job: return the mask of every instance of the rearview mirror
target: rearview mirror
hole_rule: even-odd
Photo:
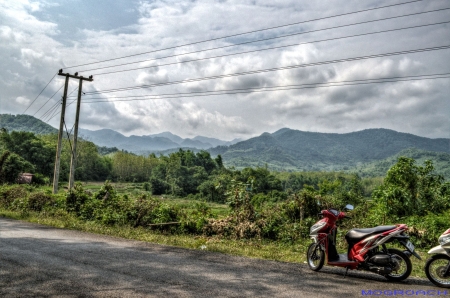
[[[354,206],[350,204],[347,204],[344,209],[349,210],[353,210],[354,208]]]

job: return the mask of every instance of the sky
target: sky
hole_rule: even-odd
[[[92,130],[113,129],[125,135],[148,135],[169,131],[184,138],[198,135],[226,140],[252,137],[286,127],[297,130],[330,133],[345,133],[372,128],[385,128],[431,138],[450,138],[450,48],[436,49],[450,44],[450,17],[450,2],[445,0],[388,0],[332,0],[326,1],[292,0],[263,1],[257,0],[140,1],[128,0],[0,0],[0,113],[33,115],[55,127],[59,126],[61,102],[65,77],[57,75],[57,70],[86,77],[93,75],[93,82],[83,81],[79,127]],[[73,128],[79,80],[72,78],[69,82],[65,121],[68,129]],[[407,77],[395,82],[370,83],[366,80]],[[211,95],[211,91],[237,90],[242,93]],[[406,2],[412,3],[376,9],[380,7]],[[253,73],[214,78],[209,77],[244,73]],[[435,49],[410,53],[403,52],[431,48]],[[427,79],[423,75],[438,75]]]

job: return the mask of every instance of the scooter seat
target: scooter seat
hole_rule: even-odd
[[[391,230],[396,228],[397,227],[392,225],[390,226],[379,226],[372,228],[356,229],[352,229],[346,234],[345,238],[346,238],[348,242],[353,243],[358,242],[364,238],[371,235]]]

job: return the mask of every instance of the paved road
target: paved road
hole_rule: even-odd
[[[409,279],[405,282],[394,284],[374,274],[367,274],[360,272],[351,272],[345,279],[341,268],[324,267],[319,273],[311,272],[305,264],[294,264],[237,257],[199,250],[190,250],[96,235],[82,232],[59,229],[2,218],[0,218],[0,297],[363,297],[362,291],[374,290],[385,291],[431,291],[427,294],[439,294],[429,281],[422,279]]]

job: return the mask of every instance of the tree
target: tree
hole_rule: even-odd
[[[242,182],[247,183],[247,181],[253,180],[253,193],[264,193],[266,194],[273,190],[283,191],[283,187],[280,179],[276,178],[273,174],[271,174],[267,168],[259,167],[255,169],[251,168],[246,168],[242,170],[241,175],[242,176],[238,179]]]
[[[449,201],[442,198],[445,193],[442,189],[446,187],[443,177],[434,173],[434,168],[431,161],[425,161],[425,166],[417,166],[414,159],[405,157],[400,157],[395,165],[389,169],[383,184],[373,193],[373,197],[386,214],[400,217],[414,215],[424,215],[428,212],[436,213],[450,207]]]
[[[0,183],[15,183],[20,173],[26,172],[30,172],[34,170],[34,166],[30,163],[16,154],[8,151],[4,151],[0,157]]]
[[[31,132],[20,132],[14,131],[10,133],[3,131],[0,134],[0,140],[4,149],[9,151],[18,155],[35,166],[34,170],[39,173],[49,176],[53,173],[54,146],[44,141]]]

